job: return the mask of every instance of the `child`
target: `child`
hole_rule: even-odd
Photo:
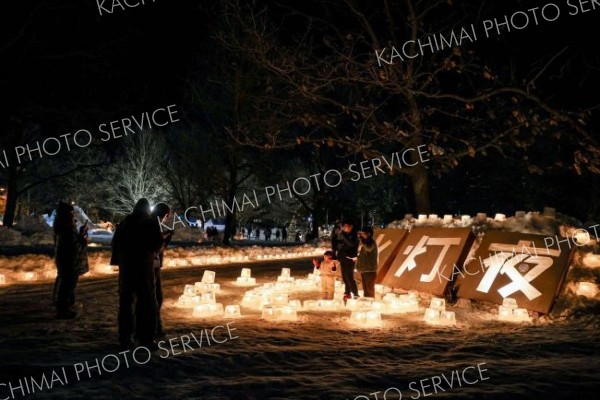
[[[341,271],[341,267],[339,261],[333,259],[333,251],[326,251],[324,254],[324,260],[319,262],[320,261],[313,257],[313,263],[317,269],[320,269],[321,273],[322,298],[325,300],[332,300],[334,296],[335,284],[335,278],[339,273]]]

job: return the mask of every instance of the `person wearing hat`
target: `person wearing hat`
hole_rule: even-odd
[[[378,249],[377,244],[373,238],[373,229],[370,227],[366,227],[357,234],[361,243],[356,267],[358,272],[361,274],[364,294],[365,297],[374,297],[375,295],[374,285],[378,266]]]
[[[339,261],[333,259],[333,251],[326,251],[324,254],[324,260],[319,262],[316,258],[313,258],[314,267],[321,270],[321,275],[322,299],[327,300],[331,300],[334,298],[335,284],[335,278],[341,270],[341,267]]]

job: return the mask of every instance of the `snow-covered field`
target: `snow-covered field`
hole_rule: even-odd
[[[455,399],[594,399],[600,386],[600,297],[577,296],[575,292],[579,281],[600,282],[600,256],[594,253],[596,243],[578,249],[563,289],[551,314],[544,316],[532,314],[532,323],[503,323],[496,320],[498,307],[490,304],[461,302],[446,307],[456,313],[457,327],[432,326],[423,322],[423,313],[432,298],[425,294],[418,294],[419,312],[400,315],[382,315],[382,327],[365,329],[349,324],[350,311],[300,311],[296,322],[263,320],[258,309],[241,306],[242,318],[193,318],[191,309],[178,308],[176,304],[186,285],[201,281],[204,270],[214,271],[221,290],[216,296],[217,302],[227,305],[240,304],[249,288],[234,285],[243,267],[251,268],[258,285],[276,282],[283,267],[291,268],[291,276],[301,280],[313,271],[309,255],[323,252],[323,248],[271,249],[220,250],[222,254],[210,254],[208,249],[169,249],[163,277],[165,300],[163,319],[168,335],[160,350],[147,361],[146,353],[140,348],[135,359],[131,353],[119,353],[117,346],[117,281],[115,273],[102,273],[96,270],[107,261],[108,253],[93,254],[91,277],[81,280],[76,293],[80,315],[73,321],[55,321],[51,301],[52,279],[24,282],[10,276],[10,284],[0,287],[0,398],[11,398],[10,386],[24,385],[25,397],[17,387],[13,398],[102,399],[158,398],[183,399],[417,399],[425,397]],[[18,266],[13,257],[0,261],[3,270],[15,274],[29,268],[43,273],[53,268],[50,259],[27,254]],[[533,217],[526,221],[508,221],[504,229],[523,223],[519,230],[553,235],[557,227],[539,226]],[[317,285],[310,291],[290,291],[289,299],[302,301],[320,298]],[[28,395],[25,383],[41,382],[44,377],[48,380],[44,388]],[[281,252],[291,252],[297,258],[284,260]],[[228,260],[217,265],[198,265],[209,261]]]
[[[1,383],[16,385],[27,376],[39,382],[46,375],[49,383],[53,371],[60,373],[51,388],[24,396],[30,398],[93,399],[138,398],[203,399],[382,399],[387,389],[387,399],[399,399],[398,389],[404,399],[426,397],[462,399],[499,399],[586,398],[594,395],[600,381],[600,342],[598,311],[599,302],[563,292],[559,301],[561,312],[526,324],[501,323],[494,320],[495,305],[473,304],[473,310],[449,306],[457,315],[457,328],[429,326],[422,321],[422,311],[429,303],[428,295],[420,295],[420,312],[399,316],[383,316],[383,328],[359,329],[347,324],[351,312],[300,311],[298,322],[267,322],[258,310],[242,307],[242,318],[231,320],[216,318],[201,320],[192,318],[192,310],[174,307],[186,284],[199,282],[205,269],[213,270],[222,289],[216,300],[223,304],[240,304],[246,289],[233,284],[245,263],[226,266],[178,268],[164,271],[165,306],[162,314],[169,339],[149,362],[143,350],[137,353],[137,364],[128,353],[130,368],[116,346],[117,281],[115,274],[83,280],[78,287],[80,316],[72,321],[55,321],[51,300],[52,282],[6,286],[0,289],[0,365]],[[293,277],[304,277],[313,270],[309,259],[289,261],[269,261],[250,265],[258,284],[275,282],[283,267],[291,268]],[[486,370],[482,376],[487,380],[478,380],[473,368],[465,374],[473,384],[445,383],[433,392],[431,377],[443,375],[448,378],[478,364]],[[227,324],[234,329],[228,337],[224,328],[217,328],[212,338],[224,343],[202,341],[213,328]],[[318,291],[291,293],[290,299],[317,299]],[[201,349],[193,340],[182,354],[182,338],[193,335],[200,341]],[[10,396],[9,387],[0,385],[0,397]],[[115,370],[116,356],[120,358],[120,367]],[[62,374],[62,366],[66,370],[68,384]],[[15,399],[23,397],[17,388]]]

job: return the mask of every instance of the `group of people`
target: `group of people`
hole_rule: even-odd
[[[156,338],[165,336],[160,313],[163,301],[161,278],[161,269],[163,265],[163,251],[172,239],[173,230],[162,231],[161,225],[170,213],[170,207],[164,203],[159,203],[151,210],[149,203],[146,199],[142,198],[136,204],[131,214],[127,215],[117,227],[113,239],[111,265],[119,265],[119,310],[118,315],[119,341],[122,348],[127,349],[134,346],[134,336],[139,340],[141,345],[151,349],[157,349]]]
[[[141,198],[130,213],[117,226],[112,243],[111,265],[119,265],[119,301],[118,322],[119,340],[121,347],[127,349],[133,346],[135,337],[145,347],[156,349],[155,339],[165,336],[161,318],[161,309],[163,301],[161,274],[164,250],[172,238],[173,230],[161,230],[161,224],[170,215],[170,207],[164,203],[158,203],[152,210],[147,199]],[[378,263],[378,248],[373,236],[373,229],[367,226],[357,233],[351,220],[337,226],[332,233],[332,249],[324,254],[323,260],[313,259],[315,266],[321,270],[322,295],[323,299],[334,299],[335,278],[341,276],[345,286],[344,300],[359,297],[357,284],[354,275],[355,269],[360,273],[365,297],[374,297],[374,286]],[[75,290],[79,277],[89,271],[87,256],[87,223],[78,228],[76,223],[73,206],[60,202],[53,227],[55,235],[55,255],[57,274],[54,290],[54,299],[58,319],[76,318],[77,313],[72,309],[75,303]]]
[[[155,338],[165,337],[160,313],[163,301],[161,278],[160,272],[163,264],[163,251],[172,238],[173,230],[167,230],[163,232],[160,225],[170,213],[170,206],[160,202],[152,210],[147,199],[139,199],[132,212],[117,226],[112,243],[111,265],[119,265],[119,303],[118,320],[119,340],[122,348],[132,348],[134,336],[146,347],[156,349]],[[55,260],[57,268],[57,276],[54,288],[54,301],[58,319],[69,319],[77,317],[77,313],[73,308],[75,301],[75,290],[79,277],[89,271],[87,255],[87,223],[77,229],[73,206],[61,201],[58,206],[55,220],[53,226],[55,236]]]
[[[373,227],[366,227],[356,233],[353,222],[347,221],[340,225],[336,224],[331,237],[332,250],[324,252],[323,260],[313,259],[313,263],[321,272],[322,299],[333,299],[335,283],[335,278],[341,276],[344,283],[344,301],[359,297],[357,284],[354,275],[355,269],[360,273],[365,297],[374,297],[375,293],[374,288],[378,265],[378,248],[373,236]]]
[[[252,239],[251,238],[254,231],[254,239],[259,240],[261,233],[261,229],[257,227],[255,231],[250,227],[242,228],[241,232],[243,236],[248,239]],[[280,241],[287,242],[288,236],[288,232],[285,226],[281,229],[277,228],[275,231],[275,240]],[[272,228],[266,228],[262,231],[264,236],[265,241],[270,241],[272,234]]]

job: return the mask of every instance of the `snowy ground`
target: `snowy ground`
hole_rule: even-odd
[[[0,273],[5,273],[6,285],[0,287],[0,398],[111,399],[120,398],[221,399],[418,399],[426,397],[453,399],[580,399],[595,397],[600,386],[600,297],[575,296],[578,281],[600,283],[600,257],[595,240],[577,250],[563,289],[550,316],[533,315],[532,324],[497,323],[497,305],[478,303],[447,306],[456,313],[457,327],[434,327],[422,322],[423,311],[429,304],[430,296],[419,294],[420,312],[394,316],[384,315],[382,328],[360,329],[347,323],[351,312],[300,312],[298,322],[269,322],[262,319],[260,311],[242,307],[242,318],[228,321],[222,318],[194,319],[191,310],[174,307],[185,286],[200,281],[205,269],[216,271],[216,282],[222,286],[216,300],[224,305],[240,303],[247,289],[233,285],[243,267],[250,267],[259,284],[275,282],[283,267],[291,267],[293,277],[301,278],[313,271],[309,255],[322,253],[324,249],[305,246],[294,248],[174,248],[167,251],[167,267],[162,274],[166,301],[162,312],[168,339],[147,363],[144,350],[138,350],[137,363],[130,353],[120,354],[116,345],[117,285],[116,275],[108,266],[108,251],[90,253],[91,273],[78,284],[79,317],[73,321],[56,321],[51,303],[53,260],[42,254],[0,258]],[[475,230],[497,229],[555,235],[560,225],[529,213],[525,218],[478,223],[404,220],[391,225],[398,227],[475,225]],[[47,379],[43,390],[23,387],[25,397],[18,388],[11,397],[10,386],[41,381]],[[319,291],[292,293],[290,299],[318,299]],[[34,272],[35,281],[26,281],[26,272]],[[225,324],[235,329],[227,334]],[[477,365],[486,372],[477,375]]]
[[[52,388],[24,396],[30,398],[93,399],[139,398],[202,399],[383,399],[386,389],[395,388],[401,391],[403,399],[428,397],[453,399],[586,398],[596,393],[600,382],[600,343],[598,302],[565,294],[561,298],[562,310],[572,317],[537,318],[530,326],[494,322],[493,306],[475,303],[472,311],[449,306],[457,312],[458,328],[437,328],[421,322],[422,312],[401,316],[385,316],[383,329],[353,329],[347,322],[350,312],[301,312],[299,322],[265,322],[258,311],[242,308],[243,317],[230,324],[234,339],[228,339],[223,328],[218,328],[214,336],[223,344],[202,342],[202,349],[193,343],[193,351],[175,355],[160,350],[145,365],[145,352],[138,353],[139,364],[130,359],[130,368],[126,368],[121,354],[121,367],[112,372],[84,369],[77,380],[74,364],[94,366],[96,361],[106,357],[108,371],[115,367],[113,354],[119,356],[116,343],[117,283],[115,274],[85,279],[78,285],[81,315],[73,321],[55,321],[50,300],[52,288],[51,281],[5,286],[0,289],[0,399],[10,395],[9,382],[16,387],[25,376],[40,379],[64,368],[69,382],[55,380]],[[174,344],[193,333],[199,339],[203,331],[232,321],[220,319],[196,320],[191,317],[191,311],[173,307],[184,286],[200,280],[205,269],[214,270],[223,292],[216,299],[224,304],[239,304],[246,289],[231,284],[246,264],[231,264],[226,266],[175,268],[164,271],[165,306],[163,311],[165,327]],[[259,284],[275,281],[282,267],[291,267],[293,276],[304,276],[313,270],[309,258],[292,261],[267,261],[250,265]],[[482,363],[484,380],[471,385],[443,384],[444,392],[434,393],[431,378],[443,374],[450,380],[452,374]],[[318,298],[319,293],[315,291],[290,296],[299,299]],[[399,399],[398,390],[387,391],[387,399]],[[466,373],[467,380],[475,381],[480,377],[471,370]],[[426,295],[420,301],[421,310],[429,303]],[[23,397],[17,389],[15,398]]]

